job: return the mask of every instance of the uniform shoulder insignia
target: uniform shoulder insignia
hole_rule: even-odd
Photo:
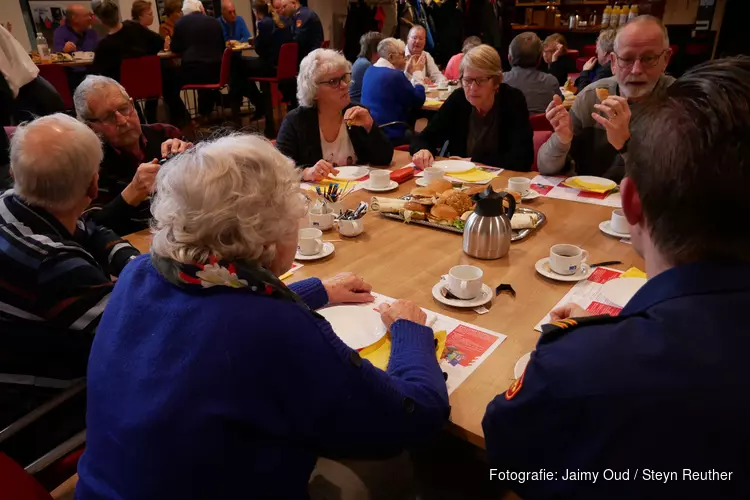
[[[570,318],[563,320],[557,321],[542,325],[542,335],[539,340],[539,344],[544,344],[552,342],[569,332],[581,326],[588,326],[604,324],[613,324],[618,322],[625,318],[615,316],[605,315],[594,316],[578,318]]]
[[[506,400],[510,400],[515,397],[522,388],[526,370],[524,368],[524,371],[520,377],[512,382],[512,383],[506,391],[505,396]]]
[[[297,19],[296,23],[296,27],[299,28],[301,27],[303,23],[301,19]]]

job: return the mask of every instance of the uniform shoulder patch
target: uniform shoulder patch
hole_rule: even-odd
[[[296,23],[296,27],[299,28],[303,25],[301,24],[303,24],[301,19],[297,19]]]
[[[539,340],[539,344],[545,344],[553,341],[561,337],[567,333],[579,327],[586,326],[609,324],[616,323],[626,318],[615,316],[605,315],[576,318],[570,318],[549,323],[542,326],[542,335]]]
[[[510,400],[515,397],[522,388],[526,370],[525,369],[521,376],[517,379],[513,381],[513,382],[506,391],[505,396],[506,400]]]

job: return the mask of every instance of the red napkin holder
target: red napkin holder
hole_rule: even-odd
[[[409,180],[413,178],[415,173],[415,168],[411,167],[405,167],[398,170],[391,172],[390,177],[392,181],[395,181],[400,184]]]

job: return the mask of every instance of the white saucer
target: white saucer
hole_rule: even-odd
[[[628,239],[632,236],[630,234],[622,233],[615,232],[611,227],[611,220],[607,220],[599,223],[599,229],[604,233],[611,236],[618,238],[624,238]]]
[[[419,186],[423,187],[427,187],[429,184],[425,178],[421,177],[416,179],[416,184]]]
[[[543,276],[554,280],[566,282],[577,282],[588,278],[590,274],[590,269],[587,264],[583,263],[579,272],[573,275],[564,275],[558,274],[552,271],[549,266],[549,257],[545,257],[536,262],[535,267],[536,271]]]
[[[305,261],[316,260],[324,258],[330,255],[334,252],[334,247],[333,243],[328,242],[324,242],[322,249],[318,254],[308,255],[302,255],[298,250],[296,254],[295,260],[300,260]]]
[[[333,330],[346,345],[353,349],[361,349],[375,343],[385,335],[387,330],[382,321],[380,313],[374,310],[371,304],[365,306],[347,305],[340,305],[319,309],[317,312],[328,320]]]
[[[339,172],[336,176],[330,176],[329,178],[334,180],[341,181],[353,181],[361,178],[367,175],[369,171],[368,167],[360,166],[345,166],[341,167],[336,167]]]
[[[531,189],[530,189],[521,197],[523,201],[528,201],[533,200],[543,195]]]
[[[362,183],[362,187],[366,190],[372,192],[384,192],[393,190],[398,188],[399,184],[395,181],[391,180],[388,186],[379,188],[375,188],[370,186],[370,182],[369,180]]]
[[[444,171],[444,173],[461,173],[469,171],[475,168],[477,166],[473,162],[462,160],[454,160],[451,159],[438,161],[433,162],[432,166],[440,169]]]
[[[514,367],[514,378],[519,379],[523,374],[530,360],[531,352],[528,352],[519,358]]]
[[[432,289],[432,296],[438,301],[446,305],[459,308],[472,308],[481,306],[491,301],[493,296],[493,291],[487,284],[483,284],[481,293],[475,298],[471,300],[449,299],[442,296],[441,289],[447,285],[446,281],[441,279]]]

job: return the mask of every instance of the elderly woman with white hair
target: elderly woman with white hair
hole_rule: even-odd
[[[431,167],[436,152],[448,141],[447,155],[469,158],[476,162],[515,171],[530,171],[533,161],[533,131],[530,125],[525,97],[521,91],[502,83],[502,68],[499,53],[489,45],[480,45],[467,52],[460,63],[460,70],[462,87],[453,92],[424,130],[412,140],[410,150],[417,168]]]
[[[159,172],[152,210],[154,217],[151,255],[134,259],[122,273],[98,329],[89,363],[87,449],[78,467],[77,499],[240,498],[252,491],[253,498],[306,498],[306,486],[317,457],[384,457],[436,436],[447,419],[449,408],[445,382],[435,357],[433,333],[419,307],[403,300],[381,307],[381,317],[390,331],[393,345],[387,372],[379,370],[344,344],[316,309],[332,303],[373,301],[369,284],[349,273],[324,282],[312,277],[286,286],[278,277],[291,267],[296,250],[299,220],[306,212],[307,200],[299,191],[299,174],[292,163],[261,137],[236,135],[202,143],[167,162]]]
[[[319,181],[331,174],[337,173],[336,166],[367,164],[379,166],[390,166],[393,154],[393,148],[388,139],[375,122],[368,109],[351,103],[349,88],[351,81],[351,65],[341,53],[326,49],[316,49],[306,56],[301,63],[297,82],[298,87],[297,96],[301,106],[289,113],[282,124],[277,139],[277,148],[284,154],[296,162],[297,167],[303,169],[303,179],[309,181]]]

